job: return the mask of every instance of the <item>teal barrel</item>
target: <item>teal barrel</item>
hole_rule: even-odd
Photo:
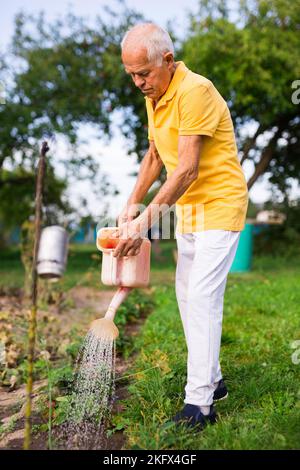
[[[244,229],[241,233],[238,247],[235,258],[231,267],[230,272],[246,272],[250,270],[252,261],[253,243],[253,225],[247,222]]]

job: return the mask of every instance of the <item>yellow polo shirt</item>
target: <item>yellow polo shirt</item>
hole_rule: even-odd
[[[238,158],[233,125],[228,107],[225,101],[214,86],[208,79],[189,70],[183,62],[177,62],[177,67],[168,88],[157,104],[154,111],[152,100],[145,96],[148,119],[148,138],[153,141],[166,168],[168,178],[178,165],[178,139],[180,135],[203,135],[203,146],[200,158],[198,176],[176,203],[177,224],[176,229],[179,233],[187,233],[215,229],[241,231],[244,227],[248,201],[248,194],[246,181]]]

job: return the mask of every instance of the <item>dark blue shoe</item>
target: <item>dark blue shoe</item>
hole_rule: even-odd
[[[218,385],[214,393],[213,397],[213,401],[215,402],[223,400],[227,398],[228,396],[228,392],[227,388],[223,379],[221,379],[218,383]]]
[[[199,406],[194,405],[190,404],[186,404],[183,409],[183,410],[178,413],[173,417],[173,421],[177,424],[183,424],[189,427],[197,427],[201,430],[208,424],[214,424],[217,420],[217,416],[212,404],[210,408],[210,412],[208,415],[204,415],[201,411]]]

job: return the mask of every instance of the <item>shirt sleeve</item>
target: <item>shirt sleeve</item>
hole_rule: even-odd
[[[220,115],[221,103],[217,92],[214,92],[213,87],[209,87],[202,85],[197,85],[197,86],[187,91],[180,97],[179,104],[179,114],[180,118],[179,127],[179,135],[206,135],[212,137],[217,129],[220,119]]]

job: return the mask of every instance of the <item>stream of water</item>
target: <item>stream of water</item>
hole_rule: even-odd
[[[115,364],[116,352],[115,341],[100,339],[89,332],[85,339],[78,357],[76,365],[76,376],[74,388],[69,405],[67,422],[64,424],[61,432],[64,443],[64,448],[69,449],[101,449],[105,444],[105,430],[106,424],[110,416],[114,397],[115,387]]]

